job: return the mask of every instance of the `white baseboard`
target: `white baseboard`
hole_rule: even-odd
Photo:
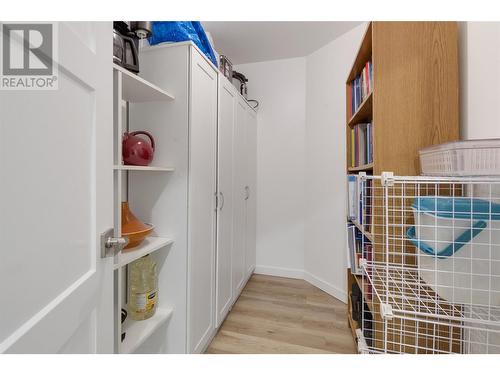
[[[253,273],[266,275],[283,277],[299,279],[304,279],[304,271],[299,269],[286,268],[269,266],[265,266],[257,265]]]
[[[347,297],[347,293],[343,290],[313,275],[306,271],[304,271],[304,280],[308,282],[327,293],[341,301],[345,303],[348,301]]]

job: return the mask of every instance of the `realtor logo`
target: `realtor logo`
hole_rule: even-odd
[[[50,23],[1,23],[1,54],[1,64],[0,89],[5,90],[52,90],[57,89],[57,64],[53,61],[57,59],[56,53],[57,51],[57,29],[56,24]]]

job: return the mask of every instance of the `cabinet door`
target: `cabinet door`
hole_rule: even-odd
[[[188,262],[188,351],[192,353],[198,353],[202,351],[210,340],[215,328],[215,246],[216,224],[215,219],[216,167],[217,95],[217,73],[194,48],[191,48],[191,65],[189,121],[189,167]]]
[[[246,233],[245,237],[246,241],[246,274],[248,278],[254,272],[256,261],[256,196],[257,188],[256,184],[257,166],[257,119],[255,111],[249,108],[247,110],[246,135],[246,149],[247,171],[246,180],[247,178],[246,207]]]
[[[216,326],[218,327],[222,322],[230,308],[232,299],[232,287],[231,258],[233,234],[233,129],[236,117],[235,113],[236,109],[236,93],[234,87],[222,74],[219,79],[218,126],[218,194],[219,203],[218,208],[216,275]]]
[[[54,45],[58,45],[58,55],[48,61],[58,65],[58,88],[51,91],[24,90],[20,91],[0,91],[0,177],[2,189],[0,196],[0,237],[2,241],[0,268],[1,319],[0,324],[0,353],[113,353],[113,257],[100,258],[100,234],[113,226],[113,145],[111,40],[112,22],[54,23],[58,28],[58,40],[53,40]],[[22,56],[23,37],[11,37],[11,50]],[[30,30],[23,30],[16,35],[32,36]],[[38,60],[38,66],[47,64],[46,60]]]
[[[247,114],[246,112],[247,104],[238,96],[236,107],[236,120],[234,130],[234,165],[233,169],[234,173],[233,218],[233,248],[232,255],[233,293],[233,302],[237,299],[242,289],[245,278],[246,261],[245,256],[246,238],[245,240],[246,228],[246,217],[245,208],[247,164],[246,155],[246,130]]]

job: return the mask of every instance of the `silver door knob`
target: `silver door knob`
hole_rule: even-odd
[[[113,237],[114,231],[113,229],[110,229],[101,234],[101,258],[112,257],[118,253],[123,250],[123,249],[129,242],[128,238],[120,237]]]
[[[119,237],[108,237],[105,243],[105,247],[108,249],[114,248],[114,247],[118,248],[123,249],[128,243],[129,242],[127,238]]]

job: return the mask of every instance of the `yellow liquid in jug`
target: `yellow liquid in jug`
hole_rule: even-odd
[[[129,277],[128,310],[130,317],[134,320],[144,320],[149,318],[154,315],[157,307],[158,298],[157,279],[157,268],[155,263],[148,254],[147,255],[131,263],[129,267]]]

